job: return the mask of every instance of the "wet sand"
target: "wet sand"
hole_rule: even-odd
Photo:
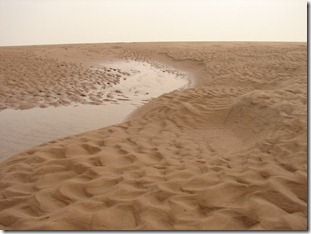
[[[179,89],[184,89],[191,86],[191,80],[190,75],[185,72],[181,72],[162,64],[153,67],[150,63],[127,60],[119,60],[119,61],[100,63],[98,64],[99,68],[92,68],[92,70],[106,71],[119,71],[118,82],[107,87],[95,83],[87,92],[82,101],[88,104],[74,102],[61,105],[63,96],[58,97],[57,107],[51,106],[49,108],[43,97],[37,100],[46,108],[32,108],[28,105],[29,109],[17,110],[8,108],[0,112],[0,161],[20,152],[58,138],[70,136],[120,123],[132,112],[138,107],[163,94]],[[34,101],[28,104],[35,104]],[[84,79],[83,75],[80,79]]]
[[[152,100],[138,109],[123,123],[89,132],[52,141],[12,157],[0,163],[0,226],[6,230],[121,230],[307,230],[307,48],[306,43],[130,43],[126,44],[104,44],[22,47],[0,48],[1,108],[23,109],[32,107],[63,106],[68,103],[91,104],[101,104],[101,95],[91,103],[89,99],[93,89],[92,83],[99,82],[109,88],[109,83],[117,84],[120,77],[109,68],[102,74],[95,69],[101,61],[110,62],[122,59],[126,60],[147,61],[155,65],[164,63],[176,69],[184,69],[192,73],[195,79],[194,87],[168,93]],[[72,84],[71,94],[61,90],[62,86],[68,88],[71,80]],[[57,97],[57,92],[61,92],[61,98]],[[80,79],[82,73],[85,79]],[[39,95],[42,99],[35,99]]]

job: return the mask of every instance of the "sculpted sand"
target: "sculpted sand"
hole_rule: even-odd
[[[34,105],[63,105],[68,102],[88,103],[84,98],[77,97],[87,89],[92,91],[89,82],[97,82],[97,71],[93,66],[104,60],[129,59],[154,63],[163,62],[177,69],[182,68],[192,71],[196,79],[194,87],[165,94],[141,107],[124,123],[53,141],[11,157],[0,164],[0,224],[2,229],[91,230],[118,229],[135,230],[139,229],[156,230],[170,229],[219,230],[307,230],[307,84],[306,70],[307,50],[306,43],[136,43],[131,44],[116,44],[4,48],[0,48],[0,83],[2,108],[10,107],[22,109]],[[55,94],[72,79],[72,94],[65,94],[63,99],[55,99]],[[43,87],[44,103],[35,102],[34,98]],[[99,82],[108,86],[108,82],[117,82],[118,76],[107,78]],[[80,78],[81,73],[87,79],[82,82]]]

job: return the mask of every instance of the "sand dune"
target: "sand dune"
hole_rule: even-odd
[[[129,44],[57,46],[17,48],[4,48],[0,50],[1,55],[13,59],[21,53],[32,53],[34,57],[46,55],[43,64],[38,63],[38,69],[42,66],[51,66],[48,61],[58,61],[87,64],[95,64],[101,59],[134,59],[142,61],[165,62],[176,68],[182,67],[192,71],[196,80],[195,87],[162,95],[137,110],[126,122],[113,126],[50,142],[10,158],[0,164],[0,226],[6,230],[31,230],[35,229],[54,230],[190,230],[307,230],[307,128],[306,43],[135,43]],[[15,85],[5,83],[6,93],[1,95],[2,105],[21,108],[20,98],[31,94],[23,94],[28,79],[38,79],[28,75],[17,87],[22,96],[13,97],[18,101],[11,101],[10,91]],[[10,77],[18,71],[12,72],[9,68],[0,77]],[[92,71],[86,69],[89,78],[94,79]],[[48,106],[54,102],[45,101]],[[33,87],[34,93],[40,88]],[[22,64],[27,62],[21,59]]]

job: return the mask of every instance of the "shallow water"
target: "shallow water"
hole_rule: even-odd
[[[25,150],[55,139],[72,135],[105,127],[122,122],[131,112],[151,99],[172,91],[189,87],[191,84],[188,73],[173,70],[172,68],[159,64],[151,64],[146,62],[130,61],[117,61],[99,65],[121,70],[131,75],[121,77],[120,83],[112,87],[105,89],[104,94],[111,100],[103,105],[85,105],[79,104],[68,106],[43,108],[36,108],[25,110],[17,110],[7,109],[0,112],[0,160],[4,160],[10,156]],[[97,88],[102,90],[102,87]]]
[[[113,69],[118,68],[126,71],[130,74],[130,78],[121,78],[120,83],[112,87],[107,88],[106,91],[108,93],[113,93],[117,90],[121,90],[124,96],[130,99],[131,102],[138,103],[145,103],[146,101],[159,96],[166,93],[179,89],[185,88],[190,86],[190,79],[187,79],[187,74],[183,72],[176,71],[169,67],[161,64],[152,64],[144,62],[130,61],[117,61],[119,62],[107,63],[102,65],[108,66]]]

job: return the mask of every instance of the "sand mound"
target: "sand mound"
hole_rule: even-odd
[[[178,60],[189,65],[188,60],[198,61],[205,71],[197,77],[197,87],[163,95],[136,111],[127,122],[106,128],[54,141],[12,157],[0,164],[1,177],[0,186],[1,195],[0,224],[3,229],[51,229],[72,230],[125,229],[129,230],[146,229],[239,230],[305,230],[307,226],[307,196],[306,67],[306,45],[302,43],[177,43],[173,44],[124,44],[121,55],[145,59],[153,50],[154,59],[165,57],[173,64]]]

